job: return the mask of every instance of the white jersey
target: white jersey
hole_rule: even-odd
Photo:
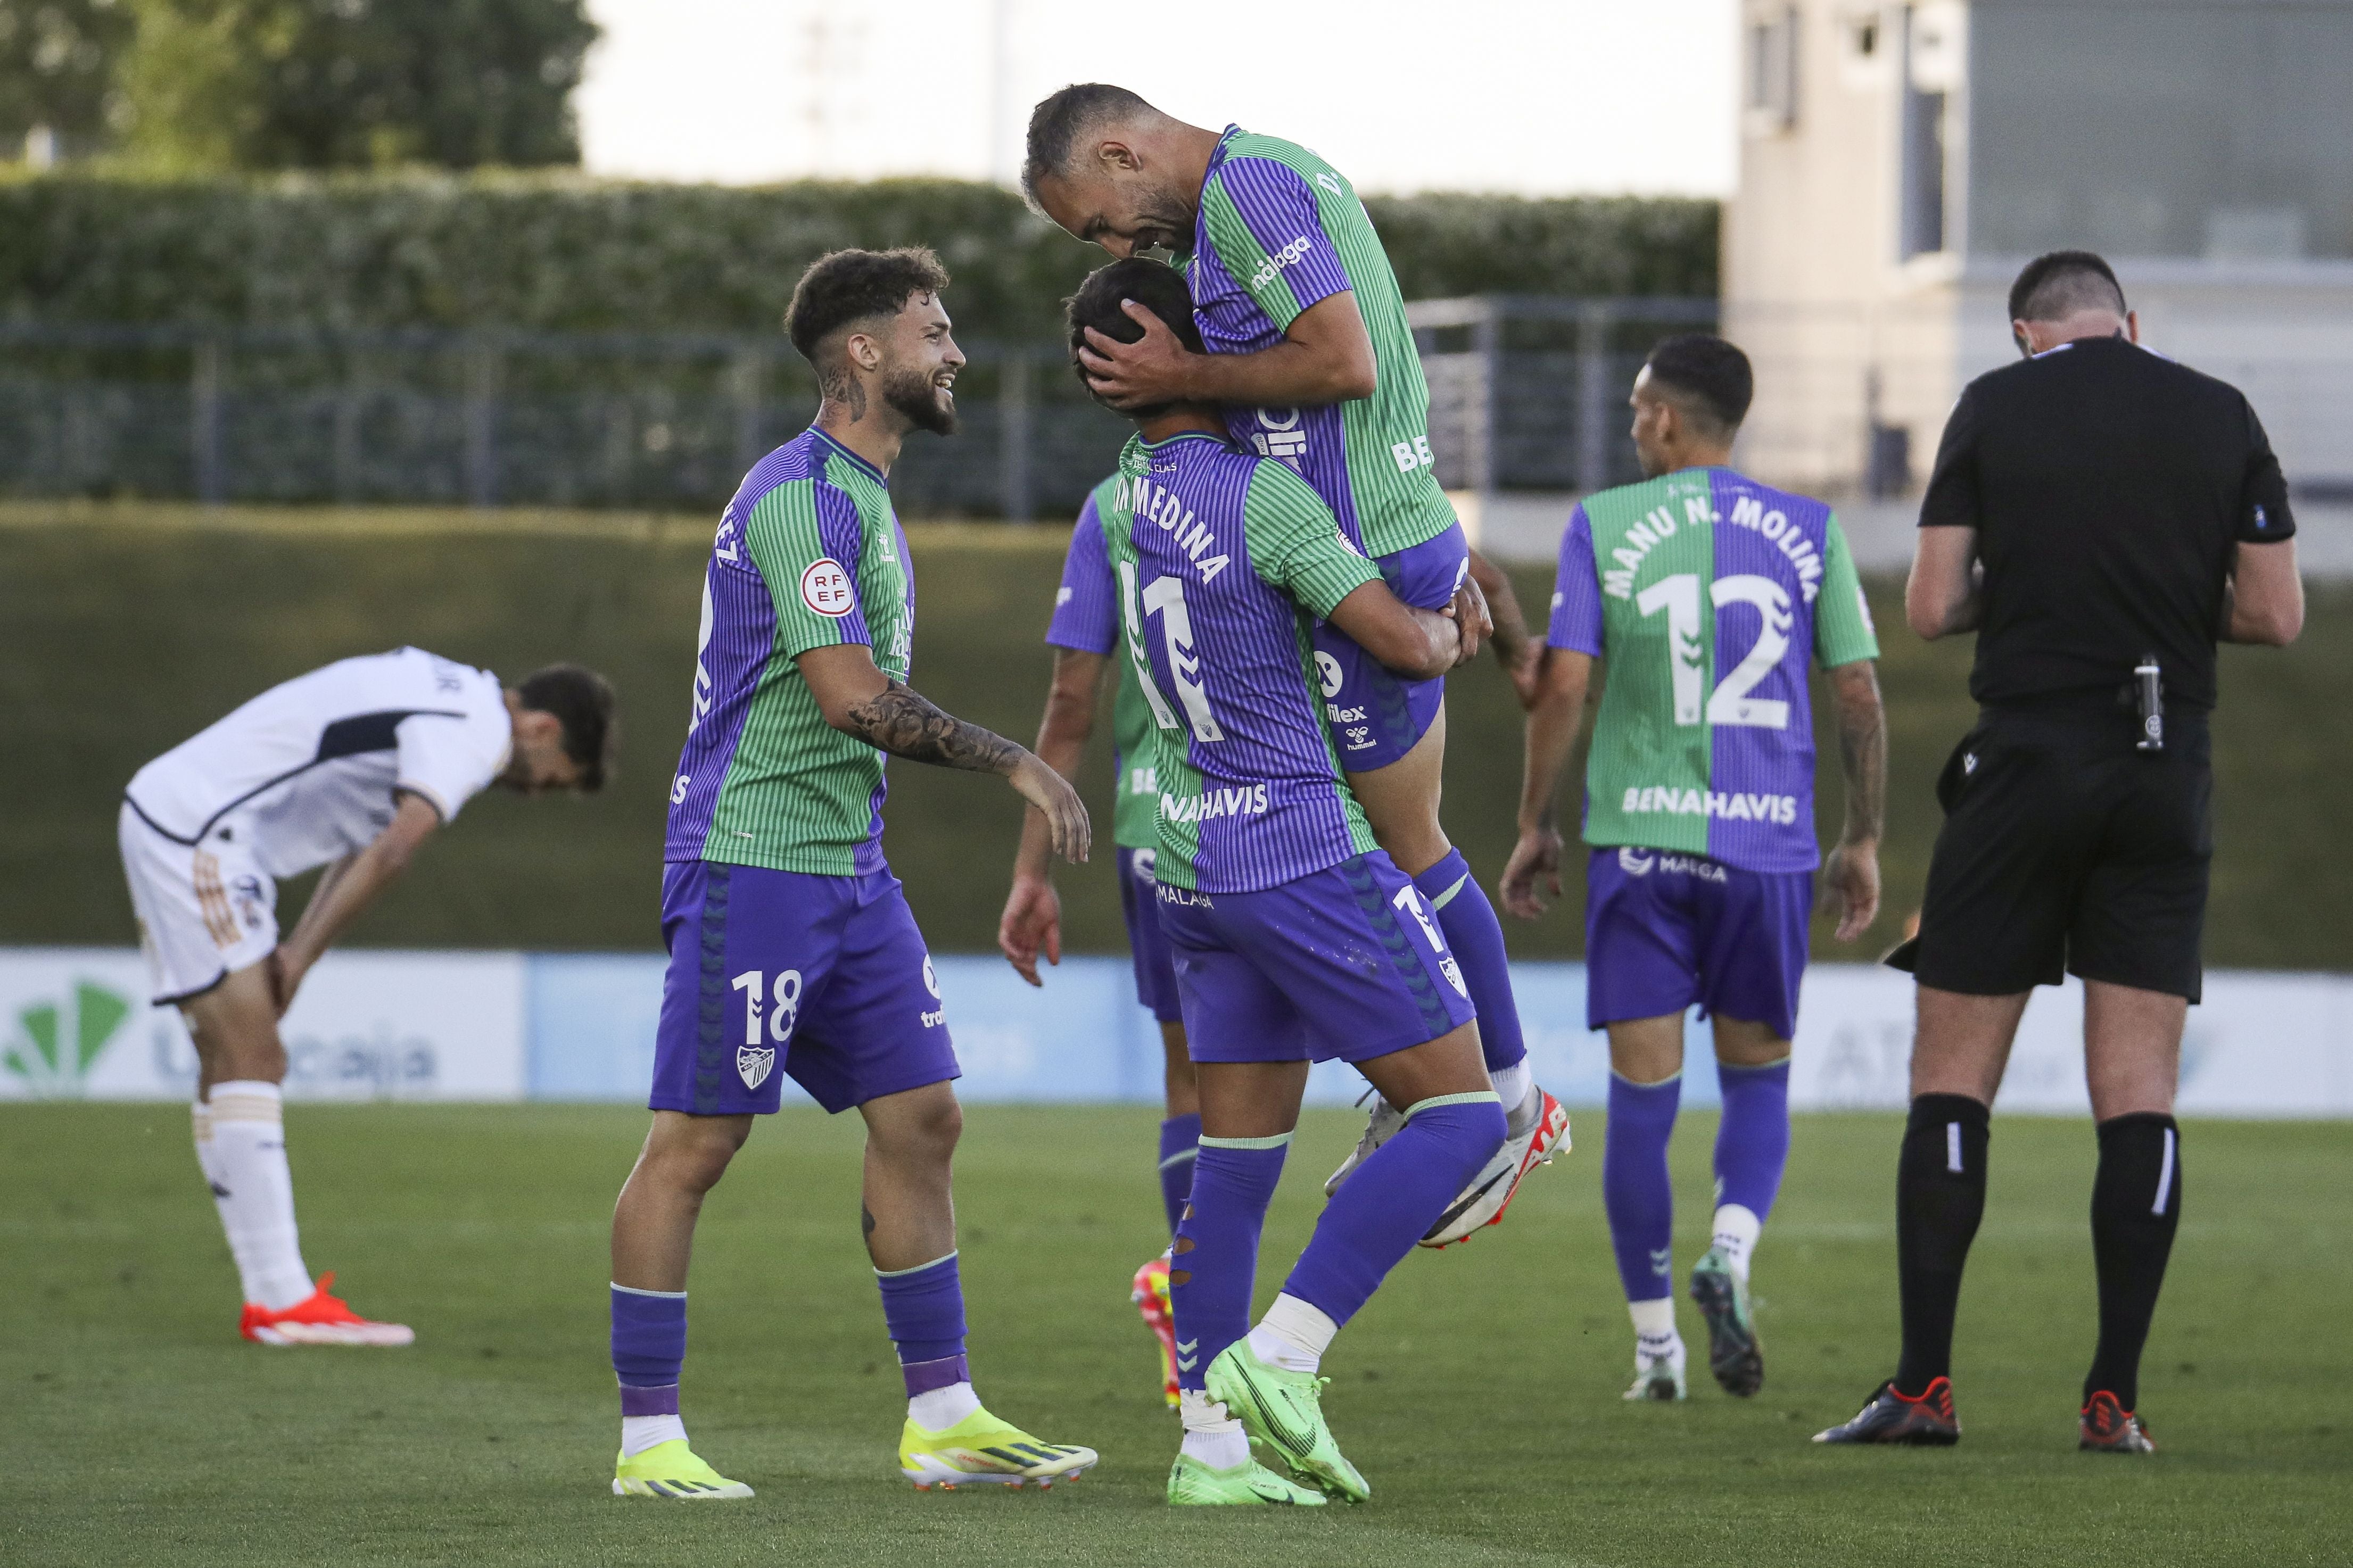
[[[174,842],[194,847],[214,838],[235,844],[270,877],[286,878],[365,847],[391,822],[396,791],[413,791],[436,807],[445,825],[507,765],[512,725],[497,677],[410,647],[386,653],[345,659],[275,687],[141,769],[125,792],[131,808],[149,827]]]

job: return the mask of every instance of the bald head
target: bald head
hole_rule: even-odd
[[[1134,91],[1103,82],[1067,85],[1036,105],[1029,121],[1021,178],[1024,194],[1037,205],[1040,180],[1068,177],[1087,156],[1092,141],[1112,127],[1144,126],[1167,118]]]

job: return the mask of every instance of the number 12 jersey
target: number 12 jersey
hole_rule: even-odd
[[[1721,468],[1687,469],[1589,496],[1575,509],[1562,543],[1547,639],[1550,646],[1608,659],[1608,675],[1589,752],[1584,838],[1594,847],[1641,847],[1704,856],[1757,873],[1810,870],[1820,863],[1813,817],[1814,753],[1808,683],[1810,663],[1827,668],[1878,656],[1871,618],[1841,529],[1826,503],[1772,489]]]

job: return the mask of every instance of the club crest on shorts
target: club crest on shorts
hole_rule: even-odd
[[[739,1076],[747,1089],[757,1089],[773,1071],[777,1053],[774,1047],[742,1046],[737,1048],[736,1062]]]

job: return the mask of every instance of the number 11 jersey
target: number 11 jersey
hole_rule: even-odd
[[[1764,486],[1725,468],[1687,469],[1588,496],[1575,510],[1563,540],[1547,637],[1550,646],[1607,658],[1609,668],[1588,758],[1584,838],[1594,847],[1637,847],[1699,855],[1757,873],[1811,870],[1820,862],[1812,817],[1815,768],[1807,671],[1878,657],[1869,614],[1842,532],[1826,503]]]

